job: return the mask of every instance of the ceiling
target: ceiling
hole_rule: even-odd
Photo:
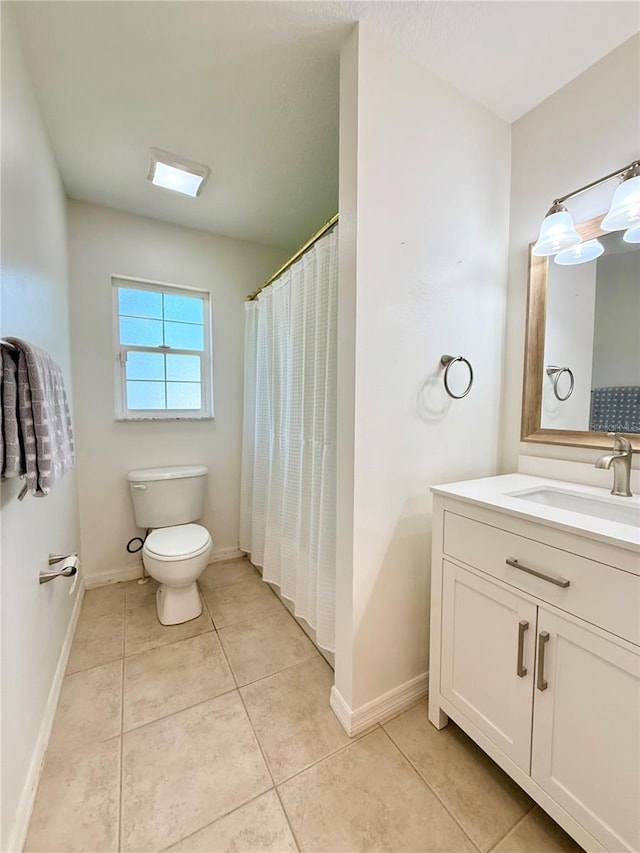
[[[398,48],[507,121],[514,121],[640,29],[639,7],[636,2],[547,1],[501,2],[274,2],[129,2],[78,2],[14,2],[30,72],[69,196],[191,227],[287,249],[295,248],[337,210],[339,52],[355,21],[366,20]],[[151,146],[209,165],[212,174],[201,196],[194,200],[153,186],[146,180]]]

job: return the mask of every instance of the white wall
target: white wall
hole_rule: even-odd
[[[592,355],[594,342],[594,326],[596,291],[596,263],[568,266],[557,265],[550,258],[548,270],[547,303],[547,319],[545,333],[543,388],[541,427],[554,429],[587,430],[589,426],[591,398]],[[574,376],[574,389],[567,401],[559,401],[553,390],[554,377],[547,375],[546,368],[550,365],[570,368]],[[565,397],[571,385],[567,373],[563,373],[558,380],[558,394]]]
[[[601,256],[597,262],[597,280],[593,361],[593,387],[603,387],[619,385],[640,385],[640,246],[633,251]]]
[[[432,484],[494,474],[497,464],[504,312],[506,295],[510,145],[510,127],[398,52],[362,25],[343,50],[341,73],[341,126],[340,229],[340,269],[338,467],[339,512],[353,516],[353,525],[338,524],[338,618],[335,686],[352,711],[427,672]],[[439,358],[445,352],[470,358],[477,376],[471,394],[461,402],[444,396]],[[348,394],[355,388],[355,407]]]
[[[243,367],[244,298],[287,258],[284,251],[176,226],[72,200],[68,205],[71,289],[72,352],[75,387],[81,530],[85,571],[90,580],[117,578],[139,564],[139,557],[127,555],[125,543],[140,532],[135,526],[126,479],[127,472],[135,468],[197,463],[209,466],[209,489],[205,516],[202,521],[212,533],[215,554],[238,548],[239,498]],[[202,421],[115,422],[112,327],[112,273],[210,290],[213,318],[215,420]]]
[[[599,451],[519,442],[527,287],[527,244],[536,239],[541,221],[553,200],[630,162],[638,156],[638,142],[640,91],[640,36],[636,35],[550,97],[512,125],[512,168],[509,265],[509,285],[504,383],[505,393],[502,419],[501,468],[505,471],[516,470],[518,453],[589,462],[595,461]],[[567,203],[578,222],[603,213],[616,187],[612,182],[602,191],[588,193]]]
[[[54,581],[41,587],[38,582],[39,571],[48,567],[48,553],[74,553],[80,546],[75,471],[71,471],[48,497],[16,499],[23,482],[9,479],[1,485],[2,567],[2,836],[0,847],[3,851],[17,849],[28,820],[29,790],[37,779],[47,704],[76,596],[68,596],[69,581]],[[2,7],[2,311],[0,334],[20,336],[48,351],[61,364],[71,396],[65,208],[64,191],[22,59],[17,34],[7,4]]]

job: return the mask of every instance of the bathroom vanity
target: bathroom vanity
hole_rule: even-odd
[[[640,851],[640,498],[613,498],[603,489],[514,474],[434,487],[429,719],[439,729],[451,718],[587,851]]]

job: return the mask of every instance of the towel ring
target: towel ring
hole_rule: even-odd
[[[440,361],[441,365],[445,366],[444,377],[444,384],[447,394],[454,399],[461,399],[468,395],[472,387],[474,380],[473,368],[469,360],[462,356],[455,357],[450,355],[442,355]],[[450,388],[448,382],[448,374],[451,366],[457,362],[462,362],[467,365],[469,372],[469,381],[465,390],[459,395],[453,393]]]
[[[557,400],[563,402],[569,399],[573,392],[574,388],[574,377],[573,373],[569,367],[562,367],[551,365],[547,369],[547,374],[552,378],[554,394]],[[570,381],[569,388],[565,396],[561,396],[558,391],[558,383],[563,373],[568,373]]]

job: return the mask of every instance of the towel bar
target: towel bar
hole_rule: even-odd
[[[441,356],[440,364],[445,367],[444,374],[444,384],[447,394],[454,399],[461,399],[468,395],[472,387],[474,379],[474,375],[472,366],[469,360],[462,356],[453,356],[446,354]],[[448,378],[449,371],[453,364],[461,362],[467,366],[469,373],[469,380],[466,389],[460,394],[453,393],[449,385]]]

